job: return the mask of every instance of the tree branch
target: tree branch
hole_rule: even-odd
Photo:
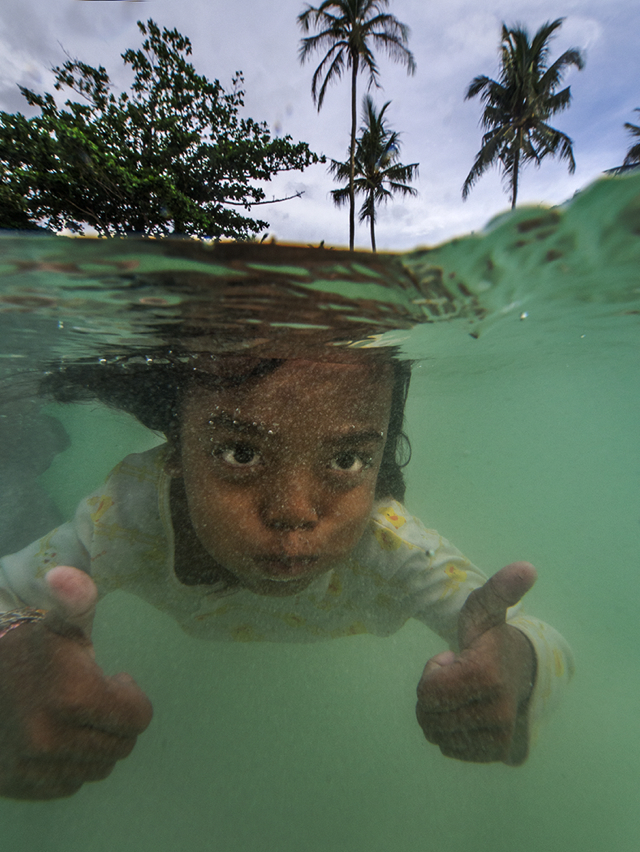
[[[274,198],[270,200],[266,200],[249,202],[243,202],[221,201],[220,203],[232,206],[244,207],[249,210],[254,206],[269,204],[278,203],[296,198],[300,198],[304,193],[304,191],[300,191],[289,196],[281,198]]]

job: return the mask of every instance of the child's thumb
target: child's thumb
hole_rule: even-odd
[[[69,566],[58,566],[47,573],[45,578],[48,585],[51,599],[51,606],[47,619],[47,625],[55,632],[64,634],[81,632],[86,639],[90,639],[93,621],[98,595],[95,583],[85,572]]]
[[[460,613],[458,627],[460,648],[465,650],[481,635],[488,630],[506,622],[508,609],[518,603],[523,596],[527,593],[536,581],[536,570],[529,562],[515,562],[505,567],[492,576],[484,585],[471,592]]]

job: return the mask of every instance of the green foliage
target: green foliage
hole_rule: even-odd
[[[392,198],[394,194],[416,195],[417,191],[407,184],[417,176],[418,164],[403,165],[399,162],[400,146],[398,132],[391,130],[386,123],[385,113],[391,102],[386,102],[378,112],[371,97],[366,95],[363,102],[363,123],[360,136],[356,139],[354,181],[354,193],[364,195],[364,201],[359,212],[359,222],[369,221],[372,251],[376,251],[375,228],[377,205]],[[337,180],[348,185],[332,191],[333,202],[339,206],[349,201],[350,161],[340,162],[333,160],[329,168]]]
[[[31,219],[25,191],[26,183],[24,172],[24,156],[33,156],[37,148],[32,126],[22,114],[11,115],[3,113],[0,116],[0,228],[29,230],[36,229],[37,225]]]
[[[565,71],[570,65],[582,69],[584,62],[581,52],[575,48],[568,49],[552,64],[548,66],[549,42],[556,30],[562,26],[563,18],[542,25],[531,40],[527,31],[524,27],[507,28],[503,23],[502,31],[500,79],[496,81],[483,75],[476,77],[471,83],[466,94],[466,100],[480,95],[485,105],[481,123],[487,130],[482,139],[482,146],[464,184],[462,194],[464,200],[473,186],[490,165],[499,164],[511,193],[512,208],[516,203],[520,168],[530,161],[539,166],[544,157],[550,154],[567,160],[570,173],[575,170],[572,141],[567,135],[549,125],[546,121],[554,114],[567,108],[571,100],[570,86],[558,91]]]
[[[317,33],[302,39],[300,50],[300,61],[305,62],[315,50],[328,49],[312,78],[312,96],[319,110],[322,105],[328,85],[340,79],[346,69],[351,69],[351,123],[349,197],[349,246],[353,251],[355,231],[355,160],[357,115],[356,110],[357,77],[360,70],[369,74],[369,87],[379,84],[379,73],[373,48],[384,50],[392,59],[403,63],[412,75],[415,70],[415,59],[407,47],[410,28],[382,10],[389,6],[389,0],[325,0],[317,7],[307,6],[306,10],[298,16],[298,22],[303,32],[308,33],[313,25]]]
[[[88,224],[104,235],[139,234],[160,236],[172,233],[242,239],[268,227],[268,223],[241,215],[234,207],[250,210],[252,205],[267,203],[264,190],[253,182],[266,181],[282,171],[299,170],[324,159],[311,152],[305,142],[294,143],[290,137],[272,138],[266,124],[238,116],[243,104],[242,75],[237,72],[230,92],[196,72],[189,60],[192,43],[176,30],[160,29],[152,19],[145,24],[137,22],[144,39],[141,50],[127,50],[121,57],[135,75],[129,92],[114,94],[107,71],[73,59],[55,69],[55,90],[71,90],[80,99],[67,101],[60,108],[51,93],[42,95],[20,88],[30,105],[39,108],[41,114],[29,119],[20,114],[0,113],[0,165],[3,196],[11,198],[12,221],[45,224],[51,231],[66,228],[80,233]]]

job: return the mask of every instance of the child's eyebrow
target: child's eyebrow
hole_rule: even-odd
[[[208,425],[216,427],[221,427],[230,430],[245,433],[262,435],[271,434],[274,432],[263,424],[253,421],[246,421],[240,420],[225,412],[220,412],[210,416],[208,420]]]
[[[236,418],[225,412],[219,412],[210,416],[208,420],[208,426],[218,427],[244,434],[262,436],[274,434],[276,430],[256,421],[246,421]],[[366,443],[381,443],[385,438],[384,432],[372,429],[367,429],[356,432],[352,431],[327,436],[328,443],[347,445]]]
[[[377,430],[365,430],[358,432],[350,432],[330,437],[328,442],[343,445],[371,443],[382,443],[385,437],[384,432]]]

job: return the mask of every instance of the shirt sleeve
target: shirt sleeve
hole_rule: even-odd
[[[102,486],[81,501],[73,519],[22,550],[0,560],[0,612],[26,605],[47,608],[52,605],[44,575],[59,564],[72,566],[93,576],[101,596],[114,589],[125,586],[138,571],[166,561],[166,528],[170,522],[160,517],[159,504],[169,503],[164,472],[164,444],[144,453],[129,455],[114,468]],[[165,507],[167,518],[169,509]]]
[[[68,565],[90,573],[90,554],[92,527],[88,511],[87,501],[83,501],[78,508],[74,520],[62,525],[17,553],[3,557],[0,561],[0,612],[24,606],[33,606],[46,609],[52,604],[45,579],[46,572],[59,565]]]

